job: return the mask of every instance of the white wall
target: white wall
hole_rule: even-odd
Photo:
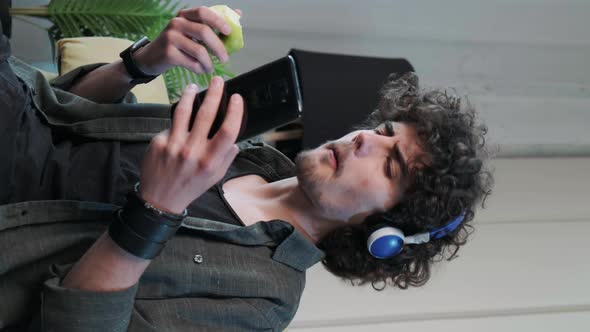
[[[527,158],[523,159],[499,159],[495,161],[497,182],[493,194],[487,201],[488,209],[482,211],[476,219],[476,231],[454,261],[441,263],[434,269],[431,280],[424,287],[405,291],[389,289],[376,293],[371,287],[355,287],[334,277],[317,264],[308,274],[308,284],[298,313],[290,327],[289,331],[392,331],[396,330],[417,331],[429,331],[435,328],[440,331],[586,331],[590,325],[590,265],[588,257],[590,253],[590,207],[588,203],[590,183],[590,158]]]
[[[454,87],[461,94],[468,94],[489,124],[491,141],[502,145],[502,155],[582,155],[590,152],[590,135],[586,134],[590,117],[590,67],[587,62],[590,57],[589,30],[590,2],[566,0],[502,0],[476,1],[472,0],[356,1],[271,1],[251,0],[247,1],[227,1],[232,7],[242,9],[246,48],[232,58],[236,72],[248,70],[284,55],[292,47],[321,51],[387,57],[407,57],[415,67],[424,85],[434,87]],[[207,5],[219,1],[205,1]]]
[[[226,0],[230,6],[242,9],[246,47],[232,58],[234,72],[241,73],[284,55],[293,47],[321,51],[387,57],[405,57],[413,63],[425,87],[453,87],[461,94],[468,94],[489,125],[491,141],[501,145],[501,156],[526,155],[590,155],[590,137],[586,130],[590,121],[590,67],[587,63],[590,56],[590,38],[589,32],[590,0],[414,0],[398,1],[304,0],[242,1]],[[49,44],[44,32],[15,19],[13,29],[28,37],[12,40],[14,54],[30,62],[47,64],[50,59]],[[13,6],[44,5],[48,0],[15,0]],[[184,1],[188,5],[213,5],[220,1]]]

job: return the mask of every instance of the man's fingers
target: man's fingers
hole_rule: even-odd
[[[171,52],[171,56],[175,59],[171,62],[175,65],[181,66],[196,73],[205,73],[206,69],[200,64],[198,60],[191,56],[187,54],[183,51],[173,46],[173,50]]]
[[[194,59],[194,61],[199,63],[207,72],[213,72],[213,63],[206,48],[202,45],[188,37],[182,36],[184,37],[179,38],[175,42],[176,47],[181,51],[190,57]]]
[[[210,148],[213,155],[220,153],[224,153],[228,146],[235,143],[239,133],[243,115],[243,99],[238,93],[231,96],[225,118],[220,128],[212,139]]]
[[[183,32],[188,36],[196,40],[200,41],[218,57],[222,62],[226,62],[229,58],[226,50],[222,42],[215,32],[208,26],[203,24],[196,23],[186,20],[186,26]]]
[[[234,9],[235,12],[238,13],[239,16],[243,16],[243,14],[241,10],[239,9]]]
[[[215,75],[212,79],[205,97],[195,118],[189,139],[189,144],[197,144],[204,139],[206,139],[211,128],[220,104],[223,92],[223,87],[224,83],[222,78]]]
[[[231,32],[231,28],[225,21],[222,17],[218,15],[210,9],[206,7],[202,6],[202,7],[191,8],[179,11],[179,16],[184,17],[192,21],[199,23],[203,23],[210,26],[212,28],[220,31],[224,34],[227,35]]]
[[[195,97],[198,91],[198,87],[194,84],[190,84],[184,89],[181,97],[175,109],[170,137],[170,142],[178,142],[187,134],[189,125],[190,118],[193,108]]]

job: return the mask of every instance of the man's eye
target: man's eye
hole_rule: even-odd
[[[376,134],[384,136],[388,136],[393,137],[395,134],[392,122],[386,122],[383,126],[379,126],[379,127],[373,130]],[[390,156],[386,158],[385,167],[385,172],[387,177],[391,179],[393,179],[393,173],[392,168],[393,160]]]
[[[395,134],[391,122],[387,122],[383,127],[381,127],[374,129],[374,132],[379,135],[388,136],[394,136]]]
[[[383,129],[375,129],[373,130],[376,134],[381,135],[386,135],[386,133],[384,133]]]

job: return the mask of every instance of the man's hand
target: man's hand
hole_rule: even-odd
[[[222,42],[214,30],[218,31],[226,35],[230,35],[231,29],[224,19],[206,6],[182,10],[178,13],[177,17],[173,18],[157,38],[134,55],[141,70],[150,75],[159,75],[174,66],[180,66],[197,73],[213,72],[213,64],[208,51],[216,55],[222,63],[228,61],[228,54]],[[236,10],[240,16],[242,11]]]
[[[140,195],[145,201],[162,210],[179,214],[192,202],[223,177],[239,150],[235,142],[239,133],[243,111],[243,101],[240,95],[235,94],[231,96],[226,116],[220,128],[212,138],[208,140],[208,135],[218,110],[223,92],[223,80],[219,77],[213,77],[205,98],[194,121],[192,131],[188,131],[189,123],[195,97],[197,93],[197,86],[191,85],[185,89],[176,109],[171,130],[167,130],[160,133],[153,138],[144,158],[140,178]]]
[[[209,52],[213,53],[223,62],[227,62],[228,56],[224,46],[214,29],[226,35],[230,33],[231,29],[221,17],[207,7],[199,7],[180,11],[177,17],[173,19],[156,39],[133,55],[135,61],[143,72],[150,75],[160,75],[168,69],[178,65],[197,73],[212,72],[214,67]],[[94,70],[77,81],[68,91],[99,103],[112,103],[121,99],[134,86],[131,82],[132,78],[128,73],[120,59]],[[241,11],[236,9],[237,14],[241,15]]]
[[[196,86],[192,85],[185,89],[176,109],[171,130],[163,131],[153,138],[142,164],[140,194],[144,200],[164,211],[180,214],[189,204],[222,178],[238,152],[238,147],[234,144],[239,132],[243,110],[243,100],[237,93],[231,96],[226,116],[221,127],[212,139],[207,138],[220,103],[223,89],[223,80],[219,77],[214,77],[201,107],[194,121],[193,130],[189,132],[188,128],[193,104],[197,91]],[[106,231],[75,264],[62,282],[63,287],[105,292],[125,289],[137,283],[139,279],[151,261],[133,256],[117,245]]]

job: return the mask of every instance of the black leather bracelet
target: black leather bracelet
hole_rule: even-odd
[[[186,215],[186,208],[182,215],[177,215],[166,213],[156,212],[160,210],[150,209],[148,204],[141,199],[134,190],[127,194],[127,203],[120,209],[115,212],[115,219],[109,227],[109,234],[113,241],[123,249],[128,252],[138,257],[148,259],[152,259],[158,256],[168,241],[176,232],[180,228],[182,221]]]

